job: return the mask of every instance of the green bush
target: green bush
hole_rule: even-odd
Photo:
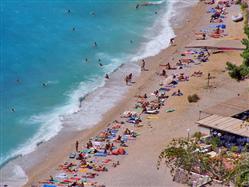
[[[239,66],[236,65],[231,63],[232,62],[228,62],[226,63],[228,71],[228,72],[231,78],[236,79],[238,81],[242,80],[248,76],[249,76],[249,29],[248,25],[245,25],[244,30],[245,35],[246,33],[247,38],[241,41],[245,48],[242,53],[241,56],[243,59],[243,63]]]
[[[188,98],[189,103],[196,102],[201,99],[199,97],[197,94],[192,94],[194,95],[189,95]]]
[[[241,8],[243,11],[248,8],[248,4],[244,2],[242,3],[241,4]]]
[[[221,142],[220,141],[219,137],[212,137],[210,141],[211,146],[212,144],[212,149],[214,150],[218,147],[219,147]]]
[[[193,136],[195,138],[198,140],[200,140],[201,136],[202,138],[202,133],[200,132],[195,132]]]
[[[238,146],[232,146],[231,149],[232,152],[238,152],[239,148],[238,150]]]

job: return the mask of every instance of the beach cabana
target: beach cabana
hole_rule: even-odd
[[[239,119],[237,115],[249,110],[249,96],[248,92],[247,92],[240,95],[227,100],[218,104],[205,109],[199,112],[202,113],[206,114],[204,118],[200,119],[196,122],[199,126],[210,129],[237,135],[242,137],[246,137],[249,138],[249,122],[243,121],[240,117]]]
[[[234,50],[243,50],[246,48],[242,44],[240,40],[234,40],[214,39],[210,39],[208,40],[197,40],[192,42],[185,47],[188,48],[203,48],[219,50],[229,51]]]
[[[214,114],[214,115],[209,116],[200,120],[196,122],[199,126],[224,132],[226,132],[240,136],[249,138],[249,123],[235,118],[230,117],[226,117]]]
[[[230,116],[230,117],[243,112],[249,110],[249,95],[248,93],[244,93],[240,95],[227,100],[218,104],[202,110],[201,109],[200,113],[210,114],[209,115],[215,114],[228,117]]]

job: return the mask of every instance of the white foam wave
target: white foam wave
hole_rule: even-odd
[[[24,171],[21,167],[22,166],[12,164],[11,167],[5,168],[7,170],[1,171],[0,183],[0,187],[1,186],[7,185],[13,187],[18,187],[22,186],[27,183],[28,179],[25,172]]]
[[[156,20],[154,24],[151,28],[149,28],[145,34],[145,36],[148,40],[140,49],[137,53],[141,55],[138,55],[132,58],[133,61],[137,61],[147,57],[153,56],[157,54],[162,50],[168,47],[169,45],[170,38],[174,37],[175,35],[173,28],[171,26],[170,21],[171,15],[173,11],[173,6],[175,2],[176,1],[171,1],[165,5],[167,9],[165,12],[166,12],[161,18]]]
[[[151,1],[147,2],[147,4],[152,5],[159,5],[165,2],[165,0],[160,0],[162,1]]]
[[[144,43],[138,52],[139,55],[134,56],[131,60],[133,61],[137,61],[148,57],[157,55],[161,51],[169,46],[169,42],[171,38],[175,37],[175,35],[174,31],[172,27],[171,19],[177,15],[177,13],[180,14],[182,10],[179,10],[191,6],[192,6],[198,2],[198,0],[169,0],[166,4],[166,9],[165,13],[161,18],[156,20],[154,24],[151,28],[148,28],[147,33],[146,31],[145,36],[148,40],[148,41]],[[166,1],[156,1],[152,3],[161,4],[165,2]]]

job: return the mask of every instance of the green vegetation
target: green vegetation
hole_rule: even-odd
[[[174,139],[167,148],[163,150],[159,156],[158,165],[158,169],[163,160],[166,166],[170,168],[171,175],[174,176],[179,168],[184,169],[189,176],[191,172],[202,174],[208,174],[211,178],[225,182],[229,174],[229,170],[225,168],[222,156],[214,157],[216,158],[211,158],[208,154],[201,152],[197,142],[198,141],[194,140],[189,141],[186,139]]]
[[[231,151],[236,153],[237,151],[238,153],[239,148],[238,150],[238,146],[232,146],[231,149]]]
[[[230,174],[229,178],[236,186],[240,187],[244,187],[249,186],[249,155],[248,153],[244,153],[241,158],[237,163],[236,166]]]
[[[200,132],[195,132],[193,136],[193,137],[197,139],[198,142],[201,138],[202,136],[202,133]]]
[[[183,182],[189,185],[193,185],[191,179],[192,172],[203,175],[208,175],[211,179],[215,179],[220,181],[224,184],[232,183],[238,187],[245,187],[249,186],[249,153],[245,151],[239,157],[237,153],[234,153],[238,151],[238,146],[233,146],[230,151],[229,151],[223,147],[219,147],[219,150],[216,156],[212,157],[205,153],[200,146],[203,142],[203,140],[200,141],[201,137],[201,132],[196,132],[189,141],[187,138],[173,139],[169,145],[160,153],[157,166],[158,170],[163,161],[167,167],[169,167],[172,177],[178,176],[177,180],[179,182]],[[205,143],[214,145],[219,146],[220,141],[216,138],[211,138]],[[179,178],[182,175],[178,175],[179,171],[184,171],[187,177],[187,181],[183,178]]]
[[[248,8],[248,4],[246,2],[242,2],[241,4],[240,2],[241,6],[242,11],[243,11]]]
[[[197,94],[192,94],[194,95],[189,95],[188,98],[189,103],[196,102],[201,99],[199,97]]]
[[[243,80],[249,76],[249,34],[248,17],[249,13],[247,9],[248,5],[245,3],[241,3],[241,7],[244,13],[245,21],[244,32],[246,36],[246,38],[241,41],[245,48],[241,55],[242,59],[243,57],[243,62],[242,64],[238,66],[230,62],[227,62],[227,66],[228,72],[231,78],[235,79],[238,81],[239,81]]]
[[[212,145],[212,149],[215,150],[220,144],[220,139],[217,137],[212,137],[209,142],[206,142]]]

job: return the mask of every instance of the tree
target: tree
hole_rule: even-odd
[[[245,48],[242,53],[241,56],[243,59],[243,63],[239,66],[236,65],[231,63],[232,62],[228,62],[226,63],[228,71],[228,72],[231,78],[238,80],[236,81],[240,81],[242,80],[246,77],[249,76],[249,29],[248,25],[245,25],[244,30],[244,32],[246,36],[246,38],[241,41]]]

